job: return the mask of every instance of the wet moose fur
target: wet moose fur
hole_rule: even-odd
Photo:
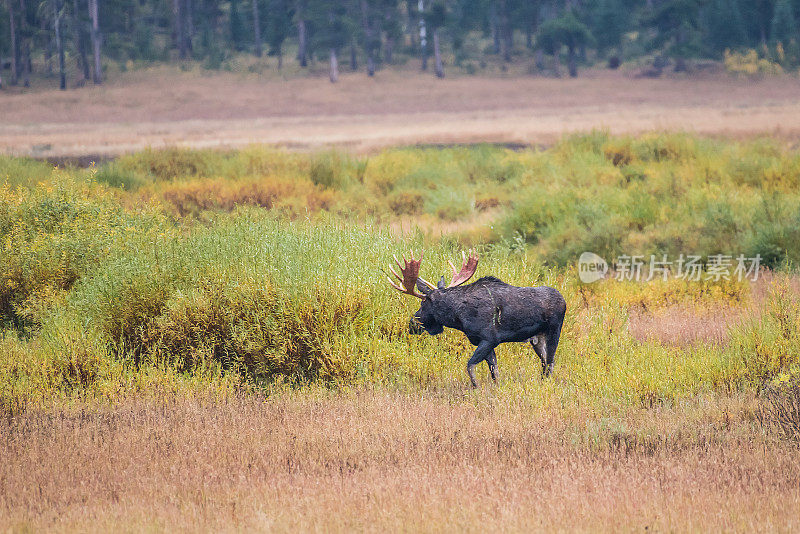
[[[543,376],[549,376],[552,370],[566,309],[565,299],[557,290],[549,287],[514,287],[494,277],[484,277],[467,286],[445,287],[443,281],[434,289],[418,281],[416,287],[424,296],[420,308],[412,320],[432,335],[441,333],[444,327],[454,328],[465,333],[471,343],[477,347],[466,368],[473,387],[477,387],[474,371],[475,366],[485,360],[488,365],[493,379],[497,380],[497,360],[495,349],[500,343],[529,341],[541,360]]]

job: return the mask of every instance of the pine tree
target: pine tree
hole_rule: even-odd
[[[278,57],[278,67],[282,68],[283,44],[287,37],[289,29],[292,24],[292,19],[287,0],[270,0],[267,27],[267,41],[269,45],[268,55]]]
[[[609,50],[620,46],[624,32],[628,30],[630,26],[630,12],[621,0],[599,0],[596,4],[589,17],[591,34],[596,38],[599,55],[604,56]]]
[[[772,21],[770,33],[770,41],[775,44],[780,43],[785,47],[793,39],[798,40],[798,28],[793,9],[790,0],[777,0]]]
[[[664,52],[675,60],[675,72],[686,71],[686,59],[697,53],[699,49],[700,34],[698,26],[701,0],[663,0],[645,13],[643,20],[644,25],[651,27],[657,31],[653,44],[657,48],[662,48]]]
[[[391,64],[393,61],[393,54],[396,43],[402,39],[403,33],[401,19],[401,15],[399,9],[398,0],[380,0],[380,4],[382,11],[382,20],[380,24],[382,32],[385,36],[385,45],[383,51],[383,58],[385,62]]]
[[[230,32],[231,41],[236,51],[241,51],[245,49],[246,36],[249,32],[247,31],[244,19],[239,9],[239,0],[230,0],[230,12],[229,16]]]
[[[594,42],[594,39],[588,27],[580,21],[572,10],[568,10],[565,14],[557,18],[546,21],[541,25],[537,37],[537,41],[542,49],[554,56],[556,72],[558,76],[558,56],[562,46],[566,46],[568,53],[568,69],[571,77],[577,77],[577,53],[580,48]]]
[[[446,19],[446,8],[443,0],[438,0],[431,7],[430,14],[427,19],[427,21],[432,30],[435,65],[435,75],[439,78],[444,78],[445,74],[441,55],[440,38],[440,29],[445,25]]]
[[[721,53],[724,49],[744,46],[748,41],[746,28],[738,0],[714,0],[706,10],[705,17],[707,29],[705,39],[710,49],[716,53]]]
[[[312,35],[313,49],[327,52],[330,67],[329,72],[330,82],[335,83],[338,79],[338,56],[340,49],[348,43],[355,23],[351,18],[345,4],[337,0],[309,0],[307,6],[309,17],[314,29]]]
[[[252,0],[253,29],[254,37],[254,54],[258,57],[262,57],[262,42],[260,13],[259,4],[259,0]]]
[[[94,61],[93,78],[93,82],[96,84],[102,84],[101,51],[101,38],[99,26],[99,19],[98,0],[88,0],[89,12],[92,24],[91,29],[91,37]]]

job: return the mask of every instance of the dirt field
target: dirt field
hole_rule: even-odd
[[[633,133],[649,130],[685,130],[705,134],[739,137],[766,134],[795,140],[800,137],[800,86],[796,78],[774,78],[757,81],[741,80],[718,74],[689,78],[644,79],[622,72],[585,72],[577,79],[463,77],[442,80],[407,72],[381,72],[372,80],[360,73],[344,75],[336,86],[323,79],[303,78],[282,81],[249,75],[164,72],[129,73],[101,87],[87,87],[61,92],[56,90],[0,91],[0,152],[43,157],[117,154],[150,146],[231,147],[262,142],[305,150],[333,145],[361,152],[396,144],[494,142],[507,143],[550,143],[565,133],[600,128],[616,133]]]

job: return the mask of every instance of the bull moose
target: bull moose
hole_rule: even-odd
[[[411,333],[421,333],[423,329],[432,335],[440,334],[446,326],[464,332],[472,345],[477,347],[467,364],[467,372],[473,387],[478,387],[473,370],[482,361],[487,361],[492,379],[496,382],[498,373],[495,349],[499,344],[507,342],[530,342],[541,361],[543,377],[551,375],[561,330],[566,311],[566,301],[556,289],[549,287],[514,287],[492,276],[480,278],[472,284],[464,285],[476,272],[479,257],[472,253],[467,257],[462,253],[463,263],[460,272],[449,262],[454,275],[447,286],[443,276],[436,287],[418,276],[424,251],[416,261],[412,250],[408,261],[403,255],[404,266],[394,257],[400,274],[390,267],[391,273],[397,278],[397,282],[389,278],[390,284],[399,291],[420,299],[422,304],[411,320],[410,329]]]

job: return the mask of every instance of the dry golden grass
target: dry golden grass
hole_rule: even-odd
[[[712,343],[723,344],[727,342],[731,327],[740,324],[745,318],[753,316],[745,309],[725,306],[711,311],[707,310],[700,311],[684,305],[675,305],[655,312],[631,312],[629,324],[629,330],[632,336],[640,341],[655,340],[665,345],[684,347],[697,343]]]
[[[797,139],[800,133],[800,105],[796,78],[783,77],[752,81],[716,74],[688,78],[640,79],[627,72],[587,71],[579,79],[454,77],[441,80],[407,70],[381,73],[372,80],[359,73],[343,75],[336,86],[316,78],[275,79],[243,74],[217,73],[131,72],[101,87],[86,87],[66,92],[46,90],[0,95],[0,112],[5,126],[0,134],[0,152],[46,156],[121,154],[148,146],[232,147],[261,142],[303,149],[335,145],[363,152],[395,144],[496,142],[509,143],[550,143],[567,133],[602,128],[618,134],[655,130],[686,130],[704,134],[736,136],[767,134]]]
[[[749,297],[739,304],[727,303],[714,303],[713,306],[682,303],[675,304],[654,310],[634,306],[630,309],[628,328],[631,335],[641,342],[653,340],[667,346],[685,347],[700,343],[710,343],[724,345],[728,342],[733,329],[749,321],[758,320],[765,312],[770,288],[777,278],[786,284],[787,290],[796,298],[800,298],[800,278],[794,276],[776,275],[770,271],[766,270],[761,272],[757,281],[749,286]]]
[[[639,409],[604,418],[590,412],[570,414],[539,410],[500,387],[471,395],[457,387],[435,391],[287,392],[264,399],[251,396],[212,400],[169,400],[153,405],[134,400],[112,409],[83,409],[26,414],[0,421],[0,528],[71,531],[132,529],[136,530],[417,531],[554,530],[608,531],[631,530],[682,531],[790,531],[800,529],[800,458],[797,447],[755,432],[752,397],[701,398],[678,408]]]

